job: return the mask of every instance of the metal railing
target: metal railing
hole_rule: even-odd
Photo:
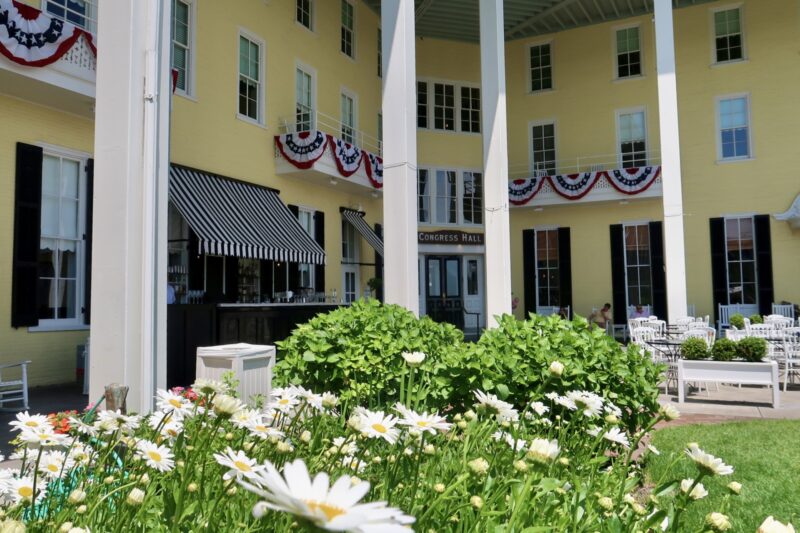
[[[573,158],[561,159],[532,165],[528,164],[509,165],[509,179],[527,178],[535,176],[539,177],[556,174],[570,174],[632,167],[660,165],[660,151],[654,151],[638,152],[634,154],[606,154],[579,156]]]
[[[294,115],[280,118],[280,133],[293,133],[314,130],[318,130],[331,135],[336,138],[342,139],[362,149],[382,156],[382,144],[381,140],[360,130],[353,128],[336,118],[318,111],[313,110],[309,112],[299,112]]]

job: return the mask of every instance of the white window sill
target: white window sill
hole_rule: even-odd
[[[43,325],[28,328],[28,332],[48,332],[71,331],[89,331],[90,327],[89,325],[81,324],[65,324],[61,325],[57,324],[51,324],[47,325]]]
[[[180,97],[195,103],[199,102],[198,101],[196,97],[188,93],[180,91],[181,90],[176,90],[173,94]]]
[[[537,95],[553,93],[557,92],[555,88],[550,88],[548,89],[532,90],[528,89],[527,94],[532,96]]]
[[[710,65],[710,68],[714,69],[715,68],[722,68],[731,65],[733,65],[749,63],[749,58],[745,57],[745,58],[735,60],[731,60],[722,62],[715,62]]]
[[[347,54],[340,49],[339,54],[355,64],[356,62],[356,58]]]
[[[240,121],[266,130],[268,128],[265,123],[255,120],[247,116],[237,113],[236,118]]]
[[[317,34],[314,28],[312,22],[312,27],[310,28],[299,21],[295,18],[295,25],[299,27],[303,30],[312,34],[316,36]]]
[[[631,81],[643,80],[647,78],[646,77],[643,73],[639,75],[623,77],[617,77],[613,79],[612,78],[612,83],[623,83]]]
[[[746,157],[742,158],[733,158],[719,159],[715,162],[718,164],[729,164],[734,163],[754,161],[756,159],[753,157]]]

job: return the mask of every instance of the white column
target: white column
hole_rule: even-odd
[[[128,409],[142,412],[151,410],[154,388],[166,386],[166,248],[167,190],[171,82],[169,65],[170,3],[157,0],[117,0],[113,9],[99,10],[95,129],[95,162],[92,278],[92,314],[90,356],[90,392],[92,402],[101,396],[105,385],[115,382],[129,386]]]
[[[657,59],[660,137],[664,220],[664,244],[668,313],[668,321],[673,322],[676,318],[687,315],[687,305],[686,270],[684,237],[681,165],[679,134],[677,89],[676,82],[672,0],[655,0],[656,49]]]
[[[384,221],[384,282],[386,302],[400,305],[419,314],[418,284],[417,201],[417,163],[415,37],[414,0],[381,0],[383,76],[382,112],[384,127],[383,155],[384,167],[383,205]]]
[[[511,291],[510,236],[508,202],[508,168],[504,36],[503,2],[494,0],[480,0],[480,38],[482,117],[484,172],[484,205],[485,239],[487,323],[488,327],[496,326],[495,316],[511,313]]]

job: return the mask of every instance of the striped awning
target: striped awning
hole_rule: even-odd
[[[378,236],[364,219],[364,213],[354,210],[342,208],[341,211],[343,217],[354,226],[356,230],[375,250],[379,254],[383,257],[383,243],[381,237]]]
[[[172,164],[170,168],[169,198],[197,235],[200,242],[201,253],[280,261],[321,264],[325,264],[325,252],[306,232],[274,190],[178,165]]]

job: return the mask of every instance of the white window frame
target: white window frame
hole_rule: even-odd
[[[417,129],[422,130],[429,130],[433,131],[431,124],[432,117],[431,110],[431,82],[427,79],[417,79],[415,87],[415,124],[417,125]],[[426,118],[426,127],[419,126],[419,84],[424,84],[426,88],[425,100]]]
[[[751,94],[746,92],[744,93],[736,93],[716,96],[714,104],[716,144],[717,150],[717,163],[730,163],[744,161],[749,161],[755,159],[754,148],[753,143],[751,101]],[[740,99],[743,98],[746,100],[746,113],[748,133],[748,156],[740,157],[731,157],[723,158],[721,133],[722,133],[721,125],[720,106],[722,101]]]
[[[649,125],[646,106],[628,108],[620,109],[615,110],[616,151],[618,168],[623,168],[623,160],[621,148],[621,129],[620,118],[624,115],[639,113],[643,115],[644,128],[645,156],[645,164],[650,164],[650,156]]]
[[[301,71],[310,77],[310,96],[311,100],[310,121],[310,129],[312,130],[316,128],[317,116],[316,118],[317,106],[317,73],[316,69],[296,59],[295,64],[295,115],[298,106],[297,97],[298,90],[297,83],[297,70]],[[294,125],[296,128],[298,121],[296,115],[295,118]]]
[[[241,120],[248,123],[260,126],[265,126],[266,114],[266,81],[265,77],[266,71],[266,45],[265,41],[252,32],[240,27],[237,33],[235,50],[236,54],[235,65],[237,65],[236,86],[236,117]],[[239,106],[239,81],[241,76],[239,55],[240,53],[240,39],[242,37],[259,46],[259,84],[258,95],[259,99],[258,118],[254,119],[246,115],[240,113]]]
[[[339,106],[340,110],[340,137],[345,140],[341,130],[345,125],[342,104],[342,97],[345,96],[352,100],[353,112],[352,111],[353,118],[353,122],[351,126],[353,138],[351,144],[357,146],[360,144],[358,124],[358,95],[354,92],[346,87],[342,86],[340,90]]]
[[[645,60],[643,30],[643,25],[639,22],[625,24],[612,27],[612,33],[613,65],[613,74],[612,79],[615,81],[621,81],[635,79],[639,79],[645,77]],[[639,34],[640,73],[637,75],[631,75],[623,77],[619,77],[619,55],[617,39],[617,32],[625,30],[631,29],[636,28]]]
[[[415,105],[414,109],[415,121],[418,130],[432,131],[438,134],[453,135],[451,134],[482,136],[483,122],[482,124],[483,108],[482,92],[481,91],[480,110],[481,121],[479,125],[482,131],[476,132],[464,131],[461,126],[461,87],[482,90],[480,83],[435,78],[421,77],[416,80],[416,84],[425,83],[427,90],[427,97],[425,102],[425,106],[427,113],[427,127],[419,127],[418,122],[419,117],[418,110],[418,86],[415,84]],[[453,86],[454,90],[454,130],[440,129],[435,128],[435,84],[441,84]]]
[[[756,300],[754,304],[747,304],[743,303],[739,305],[759,307],[759,302],[758,261],[757,257],[758,245],[756,238],[755,221],[754,215],[750,214],[744,214],[740,215],[727,215],[723,217],[724,229],[724,241],[726,276],[726,303],[731,306],[730,277],[730,261],[728,258],[728,249],[727,245],[728,241],[727,226],[727,222],[730,220],[750,219],[753,231],[753,265],[755,292]],[[740,259],[736,262],[740,264],[743,262],[740,255]],[[738,239],[741,241],[741,237]]]
[[[346,281],[346,277],[349,272],[354,275],[355,286],[353,301],[358,300],[360,296],[360,242],[359,235],[355,227],[341,215],[340,220],[342,251],[341,279],[342,283],[341,292],[341,301],[345,303],[351,303],[347,301]],[[353,252],[352,255],[345,256],[344,251],[344,246],[346,242],[344,230],[346,226],[352,228],[353,239],[352,243],[347,243],[348,250]]]
[[[86,30],[96,37],[97,33],[98,9],[97,4],[98,0],[83,0],[86,1],[89,8],[87,14],[83,15],[78,14],[88,20],[90,23],[87,28],[87,25],[82,26],[74,23],[74,22],[62,19]],[[51,13],[47,10],[48,0],[41,0],[39,8],[42,12],[52,17],[61,18]],[[68,5],[68,1],[64,3],[66,7]],[[64,8],[68,10],[67,7]]]
[[[182,89],[176,86],[175,94],[193,100],[196,98],[196,70],[195,68],[196,62],[195,58],[196,54],[196,39],[197,9],[196,0],[177,0],[186,4],[189,9],[189,24],[188,45],[187,47],[189,60],[187,64],[187,74],[186,78],[187,89]],[[174,40],[171,36],[171,44],[174,45]],[[174,12],[172,16],[174,20]]]
[[[309,26],[307,26],[300,21],[297,17],[297,11],[298,7],[297,2],[300,0],[295,0],[294,18],[294,22],[299,26],[303,28],[308,31],[315,32],[316,17],[315,14],[316,9],[315,4],[315,0],[308,0],[309,6]]]
[[[357,54],[356,40],[358,19],[357,21],[357,14],[356,3],[351,0],[339,0],[342,2],[350,4],[352,8],[352,15],[351,44],[352,55],[346,54],[342,49],[342,43],[341,30],[344,26],[341,19],[341,3],[339,6],[339,17],[340,35],[339,52],[344,56],[354,61],[356,60]]]
[[[529,169],[531,172],[535,172],[537,162],[535,156],[533,144],[533,128],[539,126],[553,125],[554,135],[554,156],[555,154],[554,165],[557,173],[558,171],[558,128],[557,121],[554,117],[550,119],[547,119],[531,121],[528,124],[528,143]]]
[[[485,187],[484,172],[479,170],[461,169],[457,172],[458,179],[457,190],[458,197],[457,200],[457,220],[460,220],[460,225],[471,227],[482,227],[485,216]],[[464,202],[466,198],[465,181],[464,176],[468,173],[480,176],[480,210],[471,210],[474,212],[480,212],[481,222],[479,223],[471,222],[466,220],[464,206]]]
[[[317,210],[306,206],[298,206],[298,222],[302,228],[301,215],[308,215],[310,222],[310,226],[307,233],[316,243],[316,223],[315,218]],[[310,284],[309,286],[314,288],[316,292],[315,265],[311,263],[298,263],[297,265],[300,282],[302,283],[302,272],[305,266],[308,270],[308,277]]]
[[[428,192],[427,196],[429,200],[428,209],[429,220],[425,222],[419,220],[419,208],[418,204],[420,196],[418,186],[418,180],[415,189],[416,195],[417,225],[427,227],[451,227],[464,226],[476,228],[484,227],[485,221],[485,212],[482,217],[483,223],[477,224],[465,221],[463,208],[464,194],[464,172],[477,173],[481,175],[481,201],[482,207],[485,211],[485,174],[481,168],[450,167],[442,167],[422,166],[417,170],[428,171]],[[456,173],[456,222],[437,222],[436,200],[438,191],[437,189],[436,172],[449,171]]]
[[[554,66],[555,62],[555,48],[553,39],[530,42],[525,45],[524,66],[526,74],[525,78],[526,82],[525,94],[532,95],[547,93],[555,90],[556,86],[555,81],[555,70]],[[531,64],[531,48],[542,46],[549,45],[550,49],[551,88],[533,90],[532,86],[533,78]]]
[[[549,307],[566,307],[561,305],[562,282],[560,274],[561,265],[560,263],[559,236],[558,231],[560,226],[543,226],[534,228],[534,264],[536,280],[536,291],[535,300],[537,309],[544,306],[540,301],[539,292],[541,287],[539,281],[539,275],[540,269],[538,263],[538,254],[539,250],[538,243],[538,234],[541,232],[555,232],[556,244],[556,259],[557,265],[555,270],[559,271],[559,279],[558,292],[559,294],[558,303],[553,305],[551,301]],[[552,286],[548,284],[548,291]],[[548,268],[544,270],[552,270],[554,269]]]
[[[479,84],[462,83],[457,86],[456,104],[457,114],[457,131],[467,134],[472,133],[472,134],[481,135],[483,125],[482,123],[483,105],[481,87]],[[463,130],[461,113],[464,108],[462,104],[462,90],[466,88],[471,91],[477,89],[479,94],[478,103],[479,107],[477,110],[479,114],[478,119],[478,131],[467,131]],[[469,111],[473,110],[470,106]]]
[[[43,149],[43,156],[49,156],[68,159],[79,162],[78,203],[78,225],[77,232],[82,238],[77,240],[76,247],[76,303],[75,318],[49,319],[40,319],[37,326],[29,327],[28,331],[59,331],[88,329],[89,326],[84,323],[86,305],[85,298],[85,262],[86,208],[87,182],[86,167],[90,158],[90,154],[61,147],[42,143],[37,145]],[[37,274],[37,283],[40,278]],[[41,247],[41,241],[37,245]]]
[[[709,23],[708,21],[710,44],[710,63],[713,67],[740,63],[748,61],[748,52],[746,36],[745,15],[744,2],[736,2],[713,7],[709,9]],[[715,16],[717,12],[733,10],[738,9],[740,13],[740,27],[742,46],[742,58],[738,59],[723,61],[717,61],[716,36]]]
[[[650,221],[631,221],[622,223],[623,228],[622,237],[623,258],[625,283],[626,307],[637,305],[648,306],[653,306],[653,268],[650,239],[651,239],[650,228]],[[649,272],[650,278],[650,303],[646,304],[639,302],[631,302],[629,292],[628,263],[626,230],[629,228],[637,228],[640,226],[646,226],[648,234],[648,265],[643,265],[638,262],[638,256],[636,265],[629,265],[637,268],[637,273],[641,272],[642,267],[646,266]],[[637,286],[641,295],[641,278],[640,276]],[[638,243],[638,232],[637,234],[637,245]]]

